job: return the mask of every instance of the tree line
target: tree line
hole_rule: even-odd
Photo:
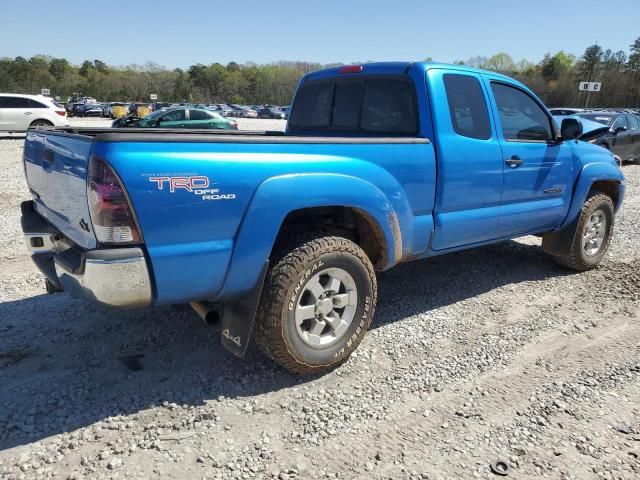
[[[158,101],[216,103],[220,102],[288,105],[298,81],[305,73],[328,66],[317,63],[286,61],[260,65],[252,63],[242,64],[231,62],[226,65],[218,63],[193,65],[186,70],[178,68],[171,70],[154,63],[116,67],[99,60],[86,60],[79,66],[71,64],[67,59],[40,55],[30,57],[0,58],[0,91],[18,93],[39,93],[42,88],[50,88],[52,96],[59,96],[63,101],[76,92],[105,101],[147,101],[151,93],[158,94]],[[502,52],[489,57],[476,57],[455,63],[479,67],[513,76],[529,86],[550,106],[583,106],[587,99],[586,94],[577,90],[579,81],[601,81],[603,86],[600,92],[590,95],[589,107],[640,107],[640,37],[631,44],[628,52],[605,49],[596,44],[588,47],[580,57],[560,51],[554,54],[548,54],[538,63],[523,60],[516,62],[509,54]]]

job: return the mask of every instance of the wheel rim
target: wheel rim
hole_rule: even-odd
[[[295,311],[295,321],[298,334],[305,343],[314,348],[326,348],[336,343],[345,335],[354,319],[357,307],[357,289],[354,279],[347,271],[340,268],[328,268],[318,273],[309,279],[301,291]]]
[[[586,223],[584,228],[582,242],[583,251],[590,256],[596,255],[600,250],[605,241],[607,223],[606,216],[602,210],[596,210],[590,217]]]

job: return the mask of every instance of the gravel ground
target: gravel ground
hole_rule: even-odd
[[[244,360],[235,359],[218,345],[219,329],[206,326],[185,306],[111,312],[61,294],[45,295],[42,280],[23,246],[19,224],[19,203],[28,196],[21,165],[22,140],[1,139],[0,152],[0,478],[147,478],[410,479],[495,478],[489,464],[501,459],[510,466],[509,478],[525,479],[640,478],[640,253],[640,166],[624,166],[628,182],[626,202],[618,216],[614,242],[601,268],[582,274],[572,274],[555,267],[539,248],[539,239],[532,237],[400,266],[379,276],[379,307],[372,330],[351,360],[330,374],[312,378],[291,376],[251,350]],[[282,122],[242,121],[242,129],[282,128]]]

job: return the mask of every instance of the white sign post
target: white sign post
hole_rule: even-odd
[[[157,94],[150,94],[150,100],[155,101],[156,101],[158,97]]]
[[[42,88],[41,91],[41,95],[46,96],[50,96],[50,89],[44,88]]]
[[[585,108],[587,108],[589,101],[591,92],[599,92],[601,89],[601,82],[596,82],[584,81],[579,83],[579,88],[578,86],[579,91],[585,91],[587,92],[585,100]]]
[[[601,82],[580,82],[579,86],[579,90],[582,91],[586,91],[597,92],[601,90]]]

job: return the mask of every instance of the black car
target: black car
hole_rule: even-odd
[[[103,104],[88,104],[88,103],[80,106],[76,114],[75,110],[73,115],[84,117],[101,117],[103,114]]]
[[[607,111],[592,111],[577,114],[578,117],[595,122],[599,123],[609,128],[594,133],[593,138],[589,139],[589,142],[602,146],[610,150],[624,162],[633,162],[640,165],[640,116],[632,114],[626,113]]]
[[[266,107],[268,108],[263,108],[258,111],[258,118],[275,119],[285,119],[286,117],[285,113],[278,109],[271,107]]]

